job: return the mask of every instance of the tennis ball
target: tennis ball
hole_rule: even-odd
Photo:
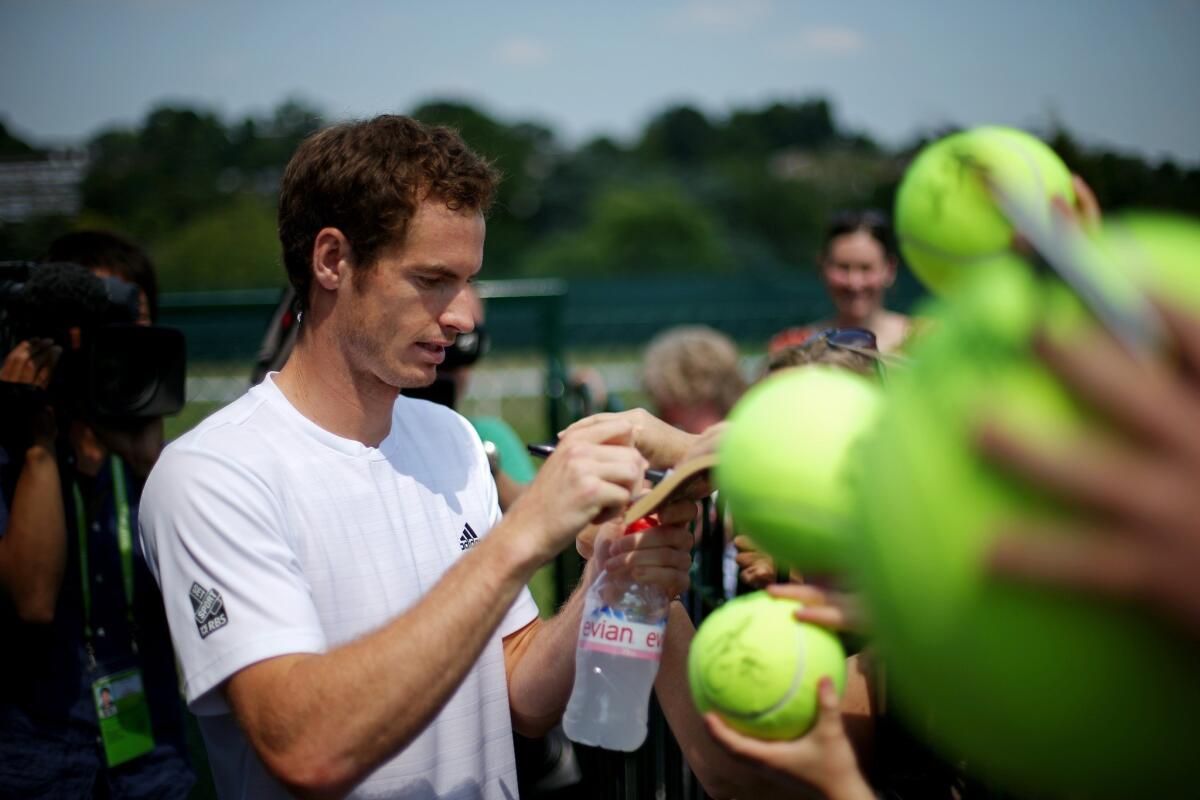
[[[1104,220],[1101,242],[1117,262],[1126,267],[1136,283],[1147,291],[1169,300],[1180,306],[1200,310],[1200,220],[1184,216],[1154,212],[1132,212]]]
[[[793,739],[805,733],[815,722],[819,708],[817,687],[821,677],[830,676],[840,696],[845,686],[845,654],[836,636],[821,627],[795,620],[793,612],[802,605],[792,600],[776,598],[762,591],[730,600],[706,618],[697,631],[688,655],[689,682],[695,703],[702,714],[713,710],[735,730],[763,739]]]
[[[1050,198],[1060,195],[1073,204],[1075,197],[1069,170],[1053,151],[1034,136],[1010,127],[981,127],[947,136],[925,147],[908,168],[897,191],[894,217],[899,246],[908,266],[927,287],[938,293],[944,292],[964,274],[1018,259],[1011,250],[1014,230],[997,207],[981,175],[986,174],[1013,199],[1035,213],[1050,214]]]
[[[1016,519],[1059,520],[1075,514],[1046,493],[983,460],[973,443],[977,423],[992,417],[1042,447],[1060,447],[1075,434],[1095,430],[1099,422],[1030,353],[1028,339],[1037,326],[1053,321],[1062,330],[1081,327],[1089,319],[1063,285],[1042,280],[1016,265],[967,277],[935,306],[938,321],[912,351],[912,366],[889,382],[889,398],[878,423],[862,443],[851,479],[857,490],[856,523],[850,527],[855,577],[865,596],[896,705],[942,751],[988,779],[1020,793],[1109,797],[1173,796],[1194,790],[1194,743],[1200,712],[1200,649],[1149,611],[1086,594],[998,578],[987,567],[988,552],[1003,523]]]
[[[852,499],[844,468],[856,440],[876,420],[882,400],[876,386],[860,375],[830,367],[808,366],[780,371],[755,386],[732,408],[719,448],[715,480],[739,530],[748,534],[758,546],[782,563],[797,568],[824,571],[838,566],[844,537],[842,530]]]

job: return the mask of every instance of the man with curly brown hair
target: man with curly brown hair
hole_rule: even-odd
[[[621,420],[564,438],[521,499],[501,518],[486,455],[470,424],[446,407],[400,395],[402,389],[430,384],[454,337],[473,328],[469,284],[482,266],[485,217],[498,176],[454,132],[395,115],[331,127],[303,141],[283,176],[278,223],[286,268],[304,309],[296,347],[284,367],[167,448],[146,485],[141,521],[144,549],[160,583],[190,707],[199,716],[219,790],[227,797],[316,796],[502,798],[517,796],[511,730],[537,736],[558,721],[570,691],[583,595],[578,591],[555,618],[541,622],[525,585],[535,569],[564,549],[587,523],[620,513],[639,484],[647,462],[632,446],[632,427]],[[589,565],[585,584],[603,569],[628,568],[676,593],[686,587],[691,536],[679,525],[656,529],[609,562]]]

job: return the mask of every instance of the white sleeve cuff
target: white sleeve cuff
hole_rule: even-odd
[[[220,687],[237,672],[253,664],[270,658],[292,654],[317,654],[325,652],[326,646],[325,637],[320,631],[304,630],[292,630],[261,637],[247,642],[238,642],[237,647],[223,652],[214,660],[194,672],[185,682],[184,689],[189,710],[198,715],[213,715],[229,713],[230,708]]]

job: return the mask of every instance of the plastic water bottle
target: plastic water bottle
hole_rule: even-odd
[[[670,601],[664,588],[611,579],[603,572],[587,591],[576,654],[575,682],[563,721],[565,734],[574,742],[620,751],[635,751],[646,738],[649,694],[659,667]],[[657,524],[640,521],[628,528],[627,533]]]

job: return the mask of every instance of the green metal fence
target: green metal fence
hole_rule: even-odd
[[[626,404],[639,402],[638,367],[642,348],[653,335],[676,324],[707,324],[730,335],[745,351],[748,378],[755,372],[755,358],[773,332],[829,314],[829,305],[814,272],[749,272],[736,276],[648,276],[642,279],[596,280],[480,281],[481,294],[487,299],[487,322],[493,351],[474,368],[470,387],[460,407],[468,415],[502,416],[527,438],[540,438],[561,427],[571,404],[562,380],[572,369],[594,367]],[[190,362],[188,396],[197,408],[174,427],[175,433],[195,422],[200,414],[234,399],[245,389],[256,352],[282,289],[237,292],[171,293],[162,296],[162,322],[185,331]],[[895,307],[905,309],[920,292],[907,273],[902,273],[892,300]]]

